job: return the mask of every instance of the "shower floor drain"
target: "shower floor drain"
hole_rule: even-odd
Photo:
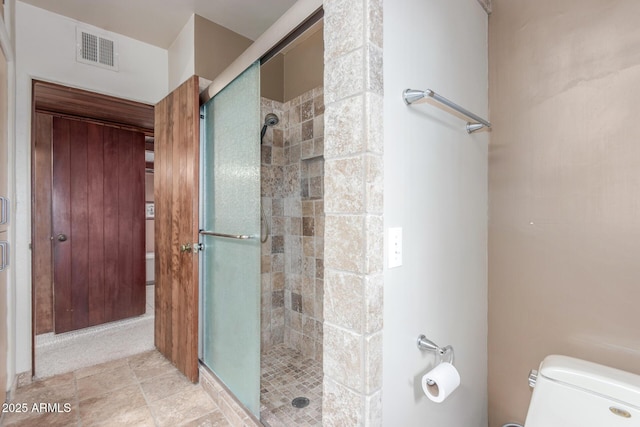
[[[297,397],[292,400],[292,406],[298,408],[303,408],[308,406],[310,402],[308,398],[304,397]]]

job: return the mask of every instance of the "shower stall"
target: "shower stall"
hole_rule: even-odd
[[[285,102],[260,98],[260,65],[256,63],[203,106],[201,234],[201,360],[231,391],[248,410],[272,427],[321,425],[322,392],[324,215],[323,184],[323,121],[324,107],[322,86],[312,89]]]
[[[285,102],[280,102],[265,98],[261,98],[261,117],[265,117],[264,134],[261,147],[261,195],[266,221],[271,231],[268,238],[261,246],[261,319],[262,381],[261,410],[262,419],[273,426],[321,425],[323,328],[324,216],[323,159],[324,113],[323,88],[317,87]]]

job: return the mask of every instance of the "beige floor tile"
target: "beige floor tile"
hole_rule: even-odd
[[[49,403],[58,403],[61,407],[65,404],[75,405],[76,401],[76,388],[74,374],[70,373],[53,377],[45,380],[37,381],[19,389],[12,403],[16,405],[26,406],[26,412],[16,412],[8,413],[4,424],[13,423],[30,418],[37,418],[43,415],[32,410],[34,404]]]
[[[230,427],[231,425],[224,415],[218,410],[214,411],[195,420],[184,423],[186,424],[181,424],[180,427]]]
[[[150,402],[149,406],[158,426],[163,427],[174,427],[196,419],[214,411],[217,407],[208,394],[201,387],[196,387],[154,402]]]
[[[125,427],[155,427],[155,423],[148,407],[144,406],[135,409],[120,413],[117,413],[105,420],[98,421],[98,423],[94,426],[107,427]],[[83,424],[84,427],[87,424]]]
[[[73,426],[78,425],[79,419],[79,414],[77,404],[70,404],[69,412],[65,412],[66,409],[64,405],[59,405],[51,412],[47,412],[41,408],[34,411],[33,406],[29,406],[27,413],[7,413],[2,426],[35,426],[39,427],[46,426]]]
[[[184,391],[190,388],[195,388],[197,385],[192,384],[187,378],[175,369],[173,371],[162,375],[151,378],[140,383],[147,402],[153,402]]]
[[[175,370],[175,367],[163,356],[159,352],[154,350],[155,351],[146,352],[139,355],[133,356],[128,359],[128,362],[137,379],[141,381],[151,378],[169,373]]]
[[[70,412],[48,412],[43,413],[33,412],[29,417],[21,419],[12,419],[12,417],[8,417],[2,425],[8,427],[18,426],[23,427],[62,427],[79,426],[79,415],[77,406],[72,406]]]
[[[7,414],[0,425],[10,427],[24,426],[45,427],[122,427],[165,427],[230,427],[231,425],[222,412],[200,385],[191,383],[156,350],[143,354],[79,370],[74,373],[66,374],[34,382],[17,390],[13,403],[24,403],[27,407],[27,412]],[[31,411],[33,403],[58,403],[63,410],[65,402],[71,405],[70,413],[40,413]]]
[[[83,427],[90,426],[99,425],[106,420],[110,420],[116,417],[123,416],[126,412],[135,410],[146,405],[146,403],[139,385],[134,385],[111,392],[98,397],[93,397],[80,401],[80,414]]]
[[[80,369],[75,371],[75,375],[77,379],[79,379],[97,374],[101,372],[124,366],[128,366],[127,359],[119,359],[117,360],[111,361],[88,367]]]
[[[76,391],[75,384],[75,379],[73,373],[69,373],[52,377],[47,379],[36,381],[20,389],[20,394],[22,399],[30,403],[53,402],[58,399],[64,398],[69,399],[75,396]]]
[[[109,370],[101,371],[93,375],[77,379],[77,386],[78,394],[81,399],[85,400],[89,398],[100,396],[112,391],[138,384],[129,366],[126,364]]]

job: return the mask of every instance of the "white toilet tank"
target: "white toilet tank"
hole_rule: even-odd
[[[564,356],[553,355],[545,358],[541,364],[535,380],[535,385],[524,427],[640,427],[640,376],[627,372],[582,360]]]

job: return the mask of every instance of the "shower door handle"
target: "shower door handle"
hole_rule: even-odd
[[[249,235],[233,234],[219,233],[211,231],[200,230],[199,232],[201,235],[205,235],[209,236],[226,238],[233,239],[241,240],[245,240],[254,238],[253,236]]]

